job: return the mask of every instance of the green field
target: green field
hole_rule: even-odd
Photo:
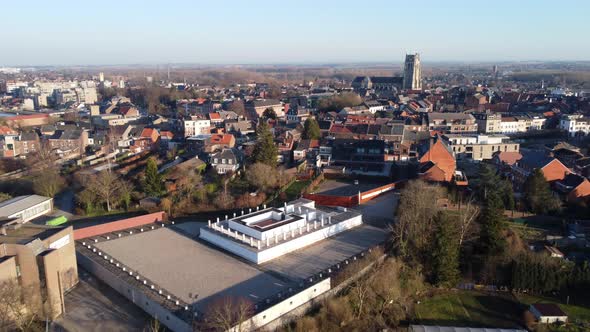
[[[452,292],[447,292],[422,300],[415,308],[415,317],[416,323],[427,325],[460,326],[479,327],[489,327],[512,328],[522,326],[522,314],[525,307],[519,303],[509,294],[491,294],[483,292],[473,291],[454,291]]]

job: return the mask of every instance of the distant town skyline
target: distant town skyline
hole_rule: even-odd
[[[509,61],[590,61],[590,45],[581,39],[583,33],[590,30],[590,24],[585,16],[590,12],[590,3],[586,1],[565,1],[557,3],[543,0],[535,1],[477,3],[462,0],[450,2],[426,1],[415,2],[375,1],[364,5],[351,1],[298,1],[294,2],[256,1],[249,2],[233,1],[198,3],[187,1],[102,1],[99,6],[63,1],[45,1],[11,2],[3,5],[4,16],[0,26],[5,33],[1,42],[0,66],[165,64],[170,63],[213,64],[312,64],[339,63],[402,63],[406,53],[420,52],[424,63],[454,61],[480,62]]]

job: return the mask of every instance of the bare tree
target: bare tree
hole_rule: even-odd
[[[39,146],[41,148],[27,158],[28,165],[33,179],[33,189],[37,194],[50,197],[54,197],[64,186],[65,182],[60,173],[59,165],[57,163],[57,157],[51,150],[49,143],[44,142]]]
[[[473,227],[473,223],[477,218],[479,214],[480,210],[479,206],[475,204],[473,195],[468,200],[462,207],[459,211],[458,225],[459,231],[459,247],[461,247],[466,237],[471,231]]]
[[[34,331],[38,328],[35,324],[38,319],[43,317],[45,313],[49,313],[48,309],[49,307],[42,304],[38,305],[33,302],[33,299],[37,299],[32,288],[24,287],[15,282],[9,281],[0,283],[0,331],[10,331],[14,330],[21,331]]]
[[[439,199],[443,197],[445,192],[443,187],[432,185],[420,180],[415,180],[409,182],[401,192],[400,203],[399,201],[397,221],[395,225],[391,227],[392,231],[392,240],[402,256],[410,256],[416,254],[421,254],[427,245],[434,229],[433,221],[439,209],[437,203]]]
[[[37,194],[50,197],[53,197],[64,188],[65,181],[58,171],[55,167],[51,167],[44,170],[38,170],[33,177],[33,189]]]
[[[166,197],[165,197],[161,199],[160,204],[160,208],[164,211],[169,215],[171,215],[171,211],[173,203],[172,204],[172,200]]]
[[[213,301],[208,307],[208,309],[205,315],[206,327],[216,331],[227,331],[232,330],[236,332],[246,331],[248,328],[245,323],[247,319],[251,317],[254,312],[252,302],[245,298],[237,297],[224,296]]]
[[[277,183],[277,170],[269,165],[262,163],[255,163],[247,169],[246,176],[248,182],[255,187],[263,191],[265,191],[271,188],[276,187]]]
[[[107,211],[111,211],[111,204],[117,200],[121,186],[121,182],[116,174],[109,169],[97,173],[98,174],[91,177],[86,185],[87,189],[96,194],[99,199],[107,205]]]

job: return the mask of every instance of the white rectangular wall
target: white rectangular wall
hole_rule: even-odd
[[[225,238],[206,228],[201,229],[200,238],[218,246],[248,260],[257,264],[260,264],[307,246],[330,237],[341,232],[354,228],[362,224],[362,216],[358,215],[347,220],[314,231],[312,230],[308,233],[303,235],[286,241],[277,245],[258,251],[254,248],[245,247],[235,242],[234,240]]]
[[[254,316],[249,320],[240,325],[241,327],[236,326],[231,330],[232,332],[256,330],[293,310],[294,309],[310,301],[320,295],[330,290],[331,286],[330,287],[331,279],[327,278],[278,303]]]

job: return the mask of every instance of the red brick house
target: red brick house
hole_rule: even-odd
[[[420,166],[419,167],[419,178],[427,181],[440,182],[450,182],[454,179],[456,168],[456,161],[452,153],[439,136],[434,139],[431,138],[429,147],[421,156],[419,159]]]
[[[157,130],[153,128],[143,128],[142,132],[138,138],[134,140],[133,144],[130,148],[135,151],[152,151],[157,150],[160,136]]]

